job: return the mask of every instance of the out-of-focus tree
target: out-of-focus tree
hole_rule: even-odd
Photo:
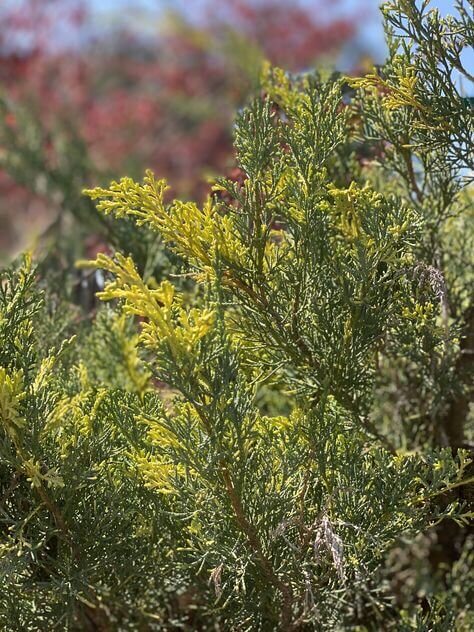
[[[110,231],[80,192],[85,185],[103,183],[126,172],[137,176],[148,166],[169,179],[176,194],[201,198],[208,192],[207,177],[211,173],[232,169],[232,122],[235,111],[256,87],[262,61],[266,58],[291,70],[306,69],[323,56],[333,56],[356,34],[357,20],[336,18],[327,0],[318,0],[306,7],[275,0],[233,0],[216,9],[215,3],[205,2],[190,15],[164,12],[160,32],[150,39],[122,25],[115,29],[99,28],[83,0],[26,0],[1,10],[0,35],[0,215],[1,223],[0,254],[10,252],[30,237],[31,227],[55,219],[54,228],[70,227],[71,216],[79,220],[80,232],[75,231],[75,237]]]

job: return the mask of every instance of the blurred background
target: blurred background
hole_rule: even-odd
[[[72,256],[83,255],[106,230],[91,204],[80,192],[87,186],[104,184],[125,174],[139,178],[147,167],[169,180],[173,195],[201,200],[209,190],[209,179],[215,174],[232,174],[232,122],[236,112],[256,89],[263,58],[294,72],[318,66],[355,73],[383,60],[385,54],[381,18],[377,0],[197,0],[2,0],[0,7],[0,263],[6,262],[22,249],[54,233],[73,236],[77,248],[68,247]]]
[[[139,178],[147,167],[169,180],[174,195],[201,200],[209,190],[208,178],[232,171],[232,122],[236,111],[256,89],[263,58],[286,69],[300,71],[317,65],[348,70],[384,57],[384,45],[377,0],[226,0],[194,0],[190,2],[158,0],[3,0],[0,4],[0,263],[5,262],[49,233],[73,228],[79,257],[84,237],[90,241],[104,229],[89,200],[80,195],[83,187],[106,183],[125,174]]]

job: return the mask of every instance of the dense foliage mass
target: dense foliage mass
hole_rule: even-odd
[[[127,229],[132,221],[148,236],[137,255],[134,242],[79,264],[101,289],[93,318],[71,302],[53,273],[35,267],[29,256],[2,274],[0,301],[0,627],[10,630],[440,630],[468,631],[474,627],[473,426],[470,411],[473,331],[472,186],[474,138],[472,106],[457,78],[473,82],[462,53],[474,37],[472,9],[459,0],[455,17],[443,18],[428,5],[396,0],[383,6],[389,49],[386,65],[359,79],[315,72],[293,75],[265,64],[258,93],[237,116],[233,135],[239,178],[215,180],[212,196],[203,204],[167,198],[166,182],[148,171],[141,183],[128,177],[85,193],[96,202],[99,216]],[[170,253],[164,265],[159,264],[163,247]]]

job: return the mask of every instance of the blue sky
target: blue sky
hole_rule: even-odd
[[[159,11],[165,8],[180,9],[189,14],[194,12],[198,13],[203,0],[88,0],[92,9],[97,13],[98,19],[105,19],[113,13],[117,16],[117,9],[121,9],[120,13],[127,20],[141,14],[141,27],[146,26],[151,29],[159,28]],[[359,30],[359,40],[360,48],[369,53],[378,63],[383,62],[385,55],[385,48],[381,17],[379,9],[380,0],[332,0],[331,10],[334,15],[346,16],[364,12],[365,17]],[[431,0],[430,6],[438,8],[442,14],[454,13],[455,0]],[[469,69],[474,72],[474,49],[464,52],[463,59]],[[300,3],[317,11],[321,3],[317,0],[300,0]],[[287,0],[290,5],[295,0]],[[214,0],[218,3],[226,0]]]
[[[332,14],[343,16],[350,15],[362,10],[368,15],[361,30],[361,37],[373,54],[379,53],[383,58],[384,42],[378,6],[378,0],[333,0],[331,8]],[[154,13],[159,8],[180,9],[188,13],[193,12],[198,12],[202,0],[89,0],[92,9],[99,15],[114,13],[120,7],[124,13],[130,15],[134,12],[142,12],[149,15]],[[316,0],[300,0],[300,4],[310,7],[314,6],[317,11],[321,3]],[[292,4],[293,0],[288,0],[288,4]],[[214,0],[218,3],[223,0]]]
[[[383,33],[379,9],[380,0],[333,0],[331,10],[334,15],[350,15],[362,11],[367,15],[360,30],[360,40],[378,61],[383,60],[385,50]],[[128,19],[134,14],[141,13],[150,18],[154,13],[163,8],[181,9],[189,13],[198,12],[203,0],[88,0],[92,9],[100,16],[104,17],[112,12],[116,13],[117,9],[121,9],[122,15]],[[444,14],[452,11],[456,0],[431,0],[431,6],[436,7]],[[316,11],[319,4],[318,0],[300,0],[301,4],[310,8],[314,6]],[[147,24],[153,29],[153,19]],[[474,64],[474,51],[471,57]],[[294,0],[287,0],[290,5]],[[218,3],[224,0],[214,0]]]
[[[190,16],[199,14],[199,8],[205,1],[208,6],[214,1],[220,6],[226,0],[86,0],[95,16],[96,22],[105,24],[112,20],[126,21],[128,25],[135,20],[139,28],[149,31],[151,35],[155,35],[160,26],[160,13],[165,9],[179,9]],[[363,12],[365,16],[359,31],[359,48],[371,54],[377,62],[382,62],[385,56],[385,46],[380,13],[378,9],[381,0],[331,0],[327,3],[316,0],[299,0],[299,3],[314,9],[316,16],[320,6],[326,6],[330,7],[332,15],[346,16]],[[455,5],[455,0],[431,0],[430,6],[438,8],[444,14],[452,12]],[[468,66],[474,71],[474,49],[464,53],[464,59]],[[23,0],[0,0],[0,7],[21,6]],[[289,6],[297,0],[287,0]],[[328,16],[321,16],[323,19]]]

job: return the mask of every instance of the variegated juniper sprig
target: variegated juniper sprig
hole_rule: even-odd
[[[202,207],[190,202],[164,202],[166,183],[147,172],[141,184],[128,178],[88,192],[102,214],[147,225],[183,262],[181,273],[194,282],[182,287],[178,273],[160,281],[143,274],[130,253],[101,254],[86,266],[103,270],[106,282],[99,298],[110,303],[63,344],[58,341],[59,318],[50,290],[37,277],[29,259],[1,275],[0,300],[0,626],[6,629],[135,630],[205,629],[224,630],[386,630],[472,629],[472,544],[465,526],[473,517],[468,384],[472,322],[472,221],[472,194],[467,171],[474,143],[466,101],[448,68],[463,72],[462,48],[472,36],[472,17],[464,3],[457,4],[457,17],[446,20],[423,5],[400,1],[384,6],[390,54],[385,66],[363,78],[321,77],[317,72],[294,77],[277,68],[263,68],[261,93],[236,117],[235,142],[239,180],[217,179],[210,198]],[[432,546],[436,535],[453,543],[452,549]],[[348,81],[357,91],[350,101],[341,98]]]

